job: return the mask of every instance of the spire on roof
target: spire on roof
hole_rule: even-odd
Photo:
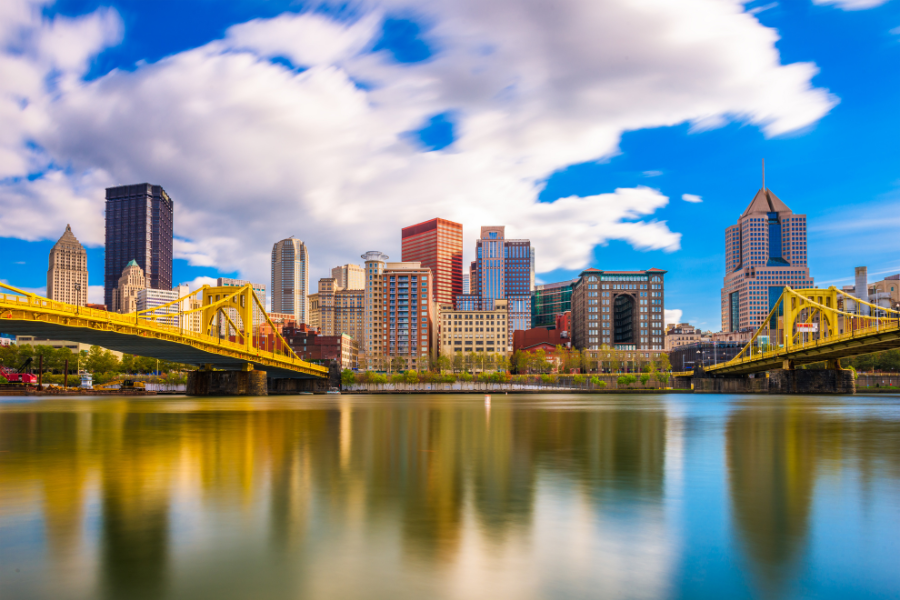
[[[133,266],[139,266],[134,259],[132,259],[126,264],[126,268]]]
[[[74,235],[69,224],[67,224],[66,228],[63,234],[54,246],[56,248],[63,244],[70,244],[75,245],[80,247],[82,245],[80,243]]]

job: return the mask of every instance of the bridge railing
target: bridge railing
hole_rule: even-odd
[[[722,369],[768,359],[784,357],[793,353],[870,336],[874,334],[900,330],[900,311],[878,306],[858,299],[831,286],[828,290],[794,290],[787,286],[764,320],[764,325],[759,328],[739,354],[730,361],[709,367],[710,370]],[[838,296],[857,302],[856,306],[867,305],[880,314],[868,315],[848,312],[838,309],[836,300]],[[794,331],[795,325],[813,323],[813,310],[818,313],[816,324],[821,327],[828,325],[830,329],[803,341],[800,330]],[[763,332],[768,332],[776,343],[763,345],[753,344]],[[824,295],[836,299],[832,307],[813,300],[818,296],[820,301]],[[772,322],[783,316],[784,321],[780,330],[776,323],[775,336],[772,336]],[[843,319],[843,331],[839,331],[837,327],[839,317]],[[786,338],[778,343],[778,330]],[[785,310],[786,302],[790,299],[794,299],[791,306]],[[798,318],[802,311],[806,311],[805,319]]]
[[[154,309],[132,313],[115,313],[91,307],[79,306],[52,300],[0,282],[0,288],[14,293],[0,293],[0,323],[11,308],[38,311],[43,315],[53,315],[65,318],[74,318],[104,323],[108,326],[128,326],[151,332],[194,341],[198,343],[215,346],[223,349],[252,355],[267,360],[317,370],[328,371],[321,367],[302,360],[293,353],[286,341],[279,335],[280,341],[288,352],[281,354],[254,346],[249,349],[245,345],[220,336],[214,336],[184,328],[184,319],[179,319],[179,326],[157,321],[157,317],[146,314]],[[172,313],[168,317],[178,317],[179,313]],[[193,311],[183,311],[183,315]],[[271,323],[266,314],[267,321]]]

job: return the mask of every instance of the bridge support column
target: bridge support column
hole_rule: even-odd
[[[850,370],[829,368],[827,369],[799,369],[775,371],[770,372],[769,381],[769,392],[779,394],[839,394],[850,395],[855,394],[856,388],[855,381]]]
[[[266,372],[253,370],[231,371],[220,371],[199,370],[189,372],[186,390],[187,395],[194,396],[267,396]]]

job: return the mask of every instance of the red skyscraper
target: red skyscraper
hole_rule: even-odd
[[[433,290],[438,303],[452,304],[456,295],[463,294],[462,275],[462,224],[436,218],[425,222],[402,229],[402,261],[406,262],[419,261],[423,267],[431,268],[434,278]]]

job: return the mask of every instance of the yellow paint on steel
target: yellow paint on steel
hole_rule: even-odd
[[[737,356],[730,361],[705,368],[708,372],[736,374],[790,367],[797,364],[839,360],[844,357],[869,353],[900,346],[900,311],[877,306],[831,287],[827,289],[807,289],[795,290],[786,286],[761,326]],[[873,314],[865,315],[838,309],[839,298],[872,308]]]
[[[185,345],[201,351],[219,355],[231,359],[294,372],[314,377],[327,377],[329,369],[299,359],[278,331],[249,285],[238,287],[215,287],[205,286],[186,296],[153,308],[126,314],[116,313],[54,301],[0,282],[0,288],[14,293],[0,293],[0,324],[11,321],[39,323],[92,330],[101,333],[114,333]],[[253,346],[253,306],[258,307],[275,336],[275,352]],[[178,318],[179,326],[166,323],[176,316],[182,317],[195,312],[202,312],[203,332],[195,332],[184,328],[184,318]],[[197,294],[202,298],[199,307],[173,313],[162,311],[189,298]],[[235,341],[230,340],[233,330]]]

